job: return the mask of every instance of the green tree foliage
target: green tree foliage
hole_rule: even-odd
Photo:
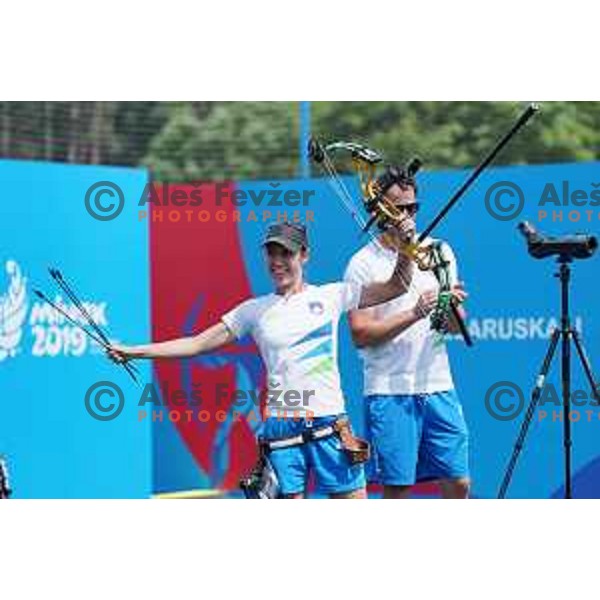
[[[343,139],[362,142],[383,152],[388,161],[402,163],[416,155],[420,156],[429,168],[459,168],[476,164],[515,120],[526,104],[515,102],[462,102],[313,102],[313,132],[326,141]],[[264,102],[217,103],[203,118],[195,118],[185,106],[174,113],[164,129],[155,138],[149,150],[146,163],[153,167],[158,178],[179,179],[272,178],[293,176],[298,163],[296,103]],[[497,164],[527,164],[600,160],[600,102],[547,102],[543,109],[498,157]]]
[[[149,166],[157,180],[172,181],[255,178],[271,179],[293,177],[297,172],[299,159],[298,136],[298,102],[0,102],[0,156],[75,162]],[[388,162],[403,163],[417,154],[428,168],[455,168],[475,165],[515,120],[526,104],[515,102],[379,102],[316,102],[312,104],[312,132],[325,141],[342,140],[362,142],[383,152]],[[496,164],[527,164],[600,160],[600,102],[545,102],[541,111],[498,157]]]
[[[152,141],[145,163],[153,169],[157,179],[167,181],[212,179],[290,177],[294,175],[296,159],[297,131],[294,112],[295,103],[273,102],[233,102],[229,103],[217,103],[203,118],[199,118],[187,103],[175,106],[170,119],[162,131]]]
[[[524,107],[524,103],[506,102],[350,102],[346,103],[316,103],[315,108],[315,129],[335,139],[359,139],[382,151],[390,161],[403,162],[415,155],[422,157],[429,168],[465,167],[475,165],[515,120]],[[594,160],[600,158],[600,102],[549,102],[543,104],[543,111],[503,150],[496,164],[532,164],[539,163]]]

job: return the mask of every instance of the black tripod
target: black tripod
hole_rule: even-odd
[[[543,389],[545,385],[548,372],[559,341],[562,340],[561,366],[562,401],[563,413],[563,434],[565,485],[565,498],[572,499],[572,485],[571,462],[572,444],[570,415],[571,397],[571,347],[570,343],[572,339],[596,401],[600,401],[599,391],[593,373],[578,332],[572,327],[569,310],[569,290],[572,256],[565,253],[558,256],[557,261],[559,269],[555,276],[561,280],[561,321],[560,328],[556,328],[553,332],[548,350],[546,354],[521,427],[497,497],[504,499],[520,454],[523,448],[528,430]]]

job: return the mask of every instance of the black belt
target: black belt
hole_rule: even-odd
[[[315,428],[307,429],[301,433],[294,436],[274,439],[270,439],[260,438],[260,444],[263,449],[270,451],[297,446],[319,440],[327,438],[336,433],[334,423],[329,425]]]

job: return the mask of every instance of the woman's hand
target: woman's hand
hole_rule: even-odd
[[[112,361],[117,364],[123,364],[127,362],[132,356],[129,354],[127,346],[123,346],[114,344],[107,347],[106,351],[108,358]]]

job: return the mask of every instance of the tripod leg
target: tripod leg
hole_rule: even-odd
[[[509,486],[520,454],[524,445],[528,430],[540,397],[545,384],[547,375],[561,335],[560,329],[556,328],[553,332],[550,343],[534,388],[531,395],[531,399],[529,404],[518,435],[498,493],[498,499],[504,499]]]
[[[600,383],[595,378],[592,370],[591,365],[584,348],[577,330],[572,329],[571,334],[575,343],[575,346],[592,391],[592,394],[598,404],[600,404]]]
[[[571,328],[568,320],[562,322],[566,323],[562,330],[561,369],[562,396],[563,414],[563,434],[565,481],[565,499],[572,499],[572,434],[570,410],[571,388],[571,349],[570,342]]]

